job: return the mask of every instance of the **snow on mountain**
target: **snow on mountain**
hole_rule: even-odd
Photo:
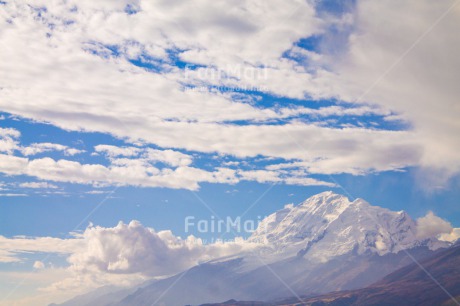
[[[417,238],[416,222],[404,211],[395,212],[378,206],[372,206],[361,198],[351,202],[347,197],[328,191],[313,196],[297,206],[289,205],[265,218],[248,240],[252,242],[261,242],[269,246],[272,251],[280,257],[288,257],[294,255],[307,256],[311,261],[326,262],[333,258],[352,252],[360,254],[369,253],[375,253],[382,255],[389,253],[397,253],[402,250],[420,246],[426,246],[433,250],[442,247],[447,247],[449,243],[438,240],[434,237],[422,240]]]

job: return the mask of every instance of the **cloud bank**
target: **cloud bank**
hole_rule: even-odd
[[[460,110],[455,107],[459,88],[451,81],[458,79],[458,58],[451,48],[439,48],[447,42],[456,46],[460,41],[452,30],[459,13],[458,7],[449,8],[448,2],[406,1],[401,10],[394,11],[395,1],[382,1],[377,4],[359,0],[339,15],[313,2],[285,1],[280,2],[246,1],[230,6],[202,0],[193,4],[164,2],[159,0],[98,5],[88,1],[43,1],[31,3],[22,0],[1,5],[2,40],[9,48],[1,48],[0,57],[10,59],[0,63],[1,75],[0,109],[13,114],[46,122],[68,130],[104,132],[120,138],[152,144],[161,148],[248,158],[261,155],[296,162],[305,173],[324,174],[350,173],[355,174],[419,167],[442,174],[441,185],[460,170],[457,116]],[[388,122],[402,117],[412,128],[403,131],[344,123],[344,117],[378,115]],[[306,100],[337,100],[342,105],[317,109],[302,106],[283,98]],[[165,152],[152,153],[151,157],[190,172],[188,158],[178,165],[176,156],[165,156]],[[197,183],[162,183],[147,183],[152,186],[197,188]],[[14,137],[6,135],[0,147],[6,154],[14,149]],[[231,88],[259,88],[256,92],[232,92],[215,90],[216,85]],[[258,103],[264,93],[277,102],[274,107]],[[42,152],[51,148],[43,144],[25,149],[26,153]],[[313,49],[301,43],[313,37],[319,41]],[[201,168],[199,176],[208,176],[204,181],[219,181],[214,174],[204,174]],[[381,27],[384,20],[393,20],[392,27]],[[204,86],[205,90],[186,90],[195,86]],[[176,180],[174,172],[167,179]],[[70,156],[78,151],[67,151]]]

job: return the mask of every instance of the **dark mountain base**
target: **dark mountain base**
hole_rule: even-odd
[[[221,305],[258,305],[271,306],[275,305],[294,306],[306,305],[313,306],[361,306],[418,305],[423,306],[442,305],[446,306],[455,305],[460,305],[460,245],[440,252],[434,256],[416,263],[411,264],[392,273],[376,283],[366,288],[354,290],[335,292],[315,297],[305,298],[293,298],[271,303],[243,302],[230,301],[220,304],[209,304],[206,306]]]

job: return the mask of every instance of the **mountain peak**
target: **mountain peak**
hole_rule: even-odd
[[[258,228],[250,237],[249,241],[262,242],[274,249],[275,253],[279,252],[302,255],[309,254],[309,258],[321,261],[327,261],[332,258],[351,252],[365,253],[369,252],[381,255],[388,253],[396,253],[401,250],[423,245],[424,241],[419,241],[416,235],[416,223],[410,216],[403,212],[396,212],[377,206],[373,206],[364,200],[359,198],[351,202],[346,196],[329,191],[312,196],[297,206],[288,206],[270,215],[261,221]]]
[[[321,193],[314,195],[310,197],[300,204],[305,206],[308,205],[314,205],[331,204],[335,204],[338,202],[349,202],[349,200],[346,196],[332,192],[333,191],[326,191]]]

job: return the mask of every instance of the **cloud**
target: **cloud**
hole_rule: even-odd
[[[417,231],[417,237],[421,239],[433,237],[436,237],[442,234],[450,234],[453,230],[451,224],[447,221],[435,215],[430,210],[427,215],[418,219],[416,223],[417,225],[416,229]]]
[[[0,152],[4,152],[8,154],[13,154],[14,150],[18,149],[18,143],[17,139],[20,137],[20,133],[18,130],[11,128],[0,128]]]
[[[165,150],[147,149],[145,156],[149,161],[158,162],[162,162],[174,167],[181,166],[189,166],[192,162],[192,156],[179,152],[171,150]]]
[[[453,30],[460,10],[456,6],[428,32],[423,34],[449,8],[447,2],[433,4],[429,1],[405,2],[401,10],[393,10],[396,4],[390,0],[377,3],[358,0],[352,10],[333,16],[320,5],[297,1],[269,2],[244,2],[229,6],[202,0],[193,5],[177,2],[166,4],[162,1],[138,1],[135,14],[127,14],[121,5],[98,6],[85,1],[59,3],[42,1],[43,11],[25,1],[3,4],[2,41],[11,48],[0,50],[0,57],[10,59],[0,63],[0,70],[7,72],[1,77],[0,108],[4,111],[53,124],[68,130],[104,132],[120,138],[154,145],[168,150],[153,151],[154,160],[174,166],[189,166],[191,159],[171,155],[186,151],[250,157],[259,155],[299,161],[302,169],[318,174],[365,174],[371,172],[398,170],[408,167],[421,167],[440,179],[440,185],[460,171],[459,148],[456,99],[459,94],[456,84],[459,62],[453,48],[441,48],[447,40],[454,46],[460,43]],[[183,87],[202,86],[257,87],[274,98],[323,99],[352,103],[311,109],[287,102],[275,107],[262,106],[260,94],[220,92],[216,90],[192,91]],[[402,118],[412,127],[406,132],[371,128],[341,128],[354,116],[380,116],[387,119]],[[116,153],[114,148],[97,146],[96,150],[117,157],[132,157],[138,152],[132,147]],[[313,36],[320,38],[315,50],[304,50],[298,41]],[[15,146],[15,138],[10,135],[2,150],[10,155]],[[341,117],[333,128],[323,119],[329,116]],[[176,66],[178,60],[191,64],[185,69]],[[380,27],[385,20],[396,20],[390,27]],[[405,14],[413,11],[409,19]],[[46,74],[48,78],[36,77]]]
[[[17,259],[17,254],[13,252],[5,250],[0,250],[0,262],[2,263],[6,263],[19,262],[21,261],[18,257]],[[1,236],[0,238],[1,240]]]
[[[45,268],[45,264],[43,262],[39,261],[35,261],[33,265],[33,268],[36,269],[43,269]]]
[[[42,2],[47,9],[40,12],[25,2],[3,4],[5,12],[2,40],[12,48],[0,50],[0,56],[10,59],[0,64],[7,78],[0,79],[4,88],[0,93],[0,108],[7,112],[50,123],[65,129],[109,133],[119,138],[155,144],[159,147],[246,157],[263,156],[305,160],[311,172],[325,174],[395,170],[420,164],[423,153],[412,132],[387,131],[359,128],[350,129],[328,128],[293,120],[277,125],[269,124],[274,120],[306,115],[317,116],[391,115],[386,107],[327,107],[316,110],[290,106],[274,108],[256,106],[257,95],[223,93],[213,90],[198,92],[184,90],[184,85],[203,82],[207,85],[267,86],[266,92],[284,97],[333,97],[338,94],[329,85],[331,76],[322,70],[312,74],[294,61],[283,57],[284,52],[291,49],[298,39],[325,32],[325,20],[320,20],[311,4],[297,1],[243,2],[238,6],[219,5],[203,0],[193,5],[184,3],[166,4],[162,1],[140,2],[137,14],[127,14],[117,5],[96,8],[86,2],[58,3]],[[200,69],[179,69],[168,54],[175,54],[176,58],[221,71],[222,79],[202,78]],[[157,150],[150,153],[153,159],[175,166],[187,166],[191,159],[166,150]],[[134,156],[136,150],[116,153],[114,148],[99,145],[95,150],[116,156]],[[248,77],[254,70],[261,78]],[[36,78],[46,73],[49,78]],[[140,61],[144,67],[135,66]]]
[[[309,177],[307,172],[303,171],[292,172],[292,175],[284,170],[269,171],[265,170],[246,170],[217,167],[212,170],[206,170],[190,166],[194,160],[191,155],[169,149],[163,150],[141,147],[120,147],[109,145],[95,146],[96,153],[103,153],[108,159],[108,165],[100,164],[87,164],[66,159],[57,160],[47,157],[31,159],[10,154],[0,154],[0,172],[9,175],[26,175],[48,181],[96,185],[134,186],[145,187],[164,187],[176,189],[186,189],[195,190],[199,188],[201,183],[216,183],[235,184],[241,181],[255,181],[263,183],[271,182],[305,186],[316,185],[333,186],[333,184]],[[26,182],[18,185],[22,188],[55,188],[58,187],[48,182]],[[14,194],[3,194],[5,196]]]
[[[459,238],[460,240],[460,228],[455,228],[449,233],[445,233],[441,234],[439,239],[443,241],[456,242]]]
[[[18,184],[20,185],[18,186],[24,188],[41,189],[54,189],[58,188],[57,186],[46,182],[26,182]]]
[[[55,151],[60,151],[64,153],[66,155],[71,156],[82,153],[85,151],[69,147],[64,145],[52,143],[34,143],[29,146],[20,148],[21,153],[26,156],[36,155],[40,153]]]
[[[418,165],[427,171],[420,171],[420,176],[435,178],[437,186],[445,184],[449,178],[460,172],[460,157],[457,153],[460,148],[460,134],[458,98],[460,90],[456,83],[460,76],[460,59],[455,51],[460,47],[460,37],[453,31],[460,17],[460,5],[448,1],[434,2],[425,0],[419,1],[397,1],[387,0],[378,2],[368,1],[358,1],[352,11],[352,19],[353,31],[344,31],[342,39],[325,39],[327,49],[342,50],[329,58],[328,67],[333,73],[328,76],[330,85],[338,98],[345,101],[363,103],[370,102],[391,109],[402,116],[411,124],[414,138],[422,147],[422,155]],[[392,20],[391,25],[386,22]]]
[[[172,231],[156,231],[151,228],[146,227],[134,220],[127,224],[120,222],[114,227],[108,228],[90,225],[83,233],[79,234],[74,233],[72,238],[63,239],[48,237],[19,237],[7,238],[0,235],[0,244],[2,252],[2,262],[14,262],[21,261],[24,254],[33,252],[67,254],[71,270],[82,272],[95,271],[118,274],[132,274],[139,273],[150,276],[160,276],[178,272],[204,261],[250,250],[258,245],[239,238],[231,242],[217,242],[205,245],[202,240],[193,236],[183,239],[173,235]],[[43,263],[35,262],[34,268],[41,267]]]
[[[64,239],[49,237],[35,237],[31,238],[20,236],[9,238],[0,235],[0,248],[2,251],[0,255],[1,262],[18,262],[22,261],[22,256],[25,256],[26,253],[35,252],[48,253],[69,254],[76,252],[84,246],[82,239]]]
[[[71,255],[68,260],[74,270],[84,271],[93,269],[100,272],[122,274],[141,273],[151,276],[167,275],[178,272],[204,261],[249,250],[255,246],[242,240],[234,242],[205,245],[200,239],[190,236],[184,239],[175,236],[169,231],[163,231],[157,232],[150,228],[146,228],[136,221],[132,221],[128,224],[120,223],[112,228],[93,227],[87,228],[81,237],[86,242],[86,249]]]
[[[111,191],[97,190],[91,190],[84,193],[86,194],[90,194],[94,195],[103,194],[111,193]]]
[[[119,147],[111,145],[98,145],[94,147],[95,151],[99,153],[103,153],[113,158],[114,157],[124,156],[125,157],[133,156],[137,156],[139,153],[141,149],[140,148],[132,147]]]
[[[186,189],[195,190],[199,188],[199,184],[204,182],[226,184],[235,184],[241,181],[278,182],[288,184],[309,186],[316,185],[333,186],[333,184],[308,177],[304,175],[290,177],[274,171],[238,171],[226,168],[218,168],[213,171],[208,171],[197,168],[185,166],[180,166],[174,169],[166,168],[160,169],[145,163],[145,160],[118,159],[109,167],[99,164],[82,164],[78,162],[62,159],[57,161],[47,157],[33,160],[14,156],[0,154],[0,171],[9,175],[28,175],[44,180],[94,185],[103,184],[127,186],[152,187],[164,187],[176,189]],[[1,165],[6,165],[2,169]]]
[[[176,151],[168,149],[166,150],[161,150],[149,148],[143,148],[124,146],[126,147],[121,147],[110,145],[96,145],[95,148],[95,152],[101,152],[110,157],[113,162],[117,163],[117,157],[139,157],[147,162],[153,162],[151,163],[161,162],[174,167],[183,166],[189,166],[192,162],[192,156]],[[121,163],[127,159],[119,159],[118,163]]]
[[[35,280],[38,276],[43,287],[38,290],[52,296],[75,295],[106,285],[129,286],[154,278],[174,274],[203,262],[222,257],[249,252],[260,246],[256,243],[248,242],[240,238],[231,241],[206,244],[200,239],[190,236],[184,239],[176,236],[170,231],[159,231],[143,226],[137,221],[132,220],[128,225],[122,222],[113,227],[88,226],[83,233],[73,233],[73,237],[64,239],[48,237],[18,237],[8,238],[0,236],[0,258],[1,262],[11,263],[24,261],[27,256],[34,253],[57,253],[67,257],[68,266],[62,270],[59,277],[50,282],[43,279],[47,272],[53,274],[57,270],[50,265],[45,265],[42,260],[33,262]]]
[[[25,197],[29,196],[27,194],[19,193],[2,193],[4,194],[0,194],[0,197]]]

